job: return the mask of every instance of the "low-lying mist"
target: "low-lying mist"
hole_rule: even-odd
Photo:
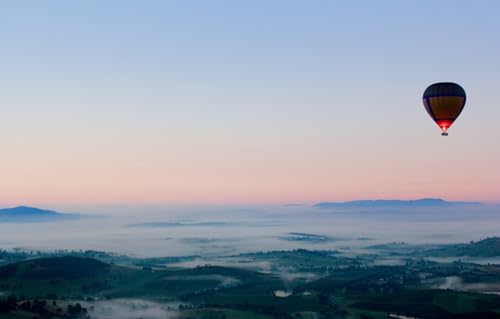
[[[231,255],[248,252],[295,249],[300,248],[337,250],[354,250],[378,243],[396,242],[421,243],[449,243],[466,242],[500,234],[500,215],[498,206],[481,205],[464,207],[403,209],[393,210],[346,209],[340,210],[302,206],[258,207],[208,207],[182,208],[128,209],[121,216],[119,211],[91,210],[95,217],[57,222],[18,223],[0,223],[0,248],[7,249],[21,248],[27,250],[100,250],[139,257],[160,256],[210,256]],[[88,212],[78,211],[83,214]]]
[[[162,304],[139,299],[116,299],[112,300],[105,300],[89,302],[84,302],[82,305],[87,308],[89,317],[101,319],[135,319],[139,318],[146,319],[165,319],[178,317],[177,304],[173,303],[167,304]]]

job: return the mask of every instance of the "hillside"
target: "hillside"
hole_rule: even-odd
[[[0,267],[0,289],[5,291],[16,292],[21,292],[27,296],[44,296],[48,294],[71,296],[77,296],[86,293],[103,290],[109,286],[109,279],[112,275],[116,276],[120,272],[118,268],[94,259],[69,256],[63,257],[55,257],[34,259],[11,264]]]
[[[455,244],[439,248],[426,251],[425,254],[427,255],[439,257],[459,257],[463,256],[476,257],[493,257],[500,256],[500,237],[491,237],[476,242],[472,242],[467,244]]]
[[[68,298],[75,298],[80,296],[105,297],[163,297],[178,298],[187,295],[250,283],[268,285],[275,284],[276,279],[271,276],[241,269],[213,266],[198,267],[191,269],[164,268],[158,269],[147,267],[142,268],[113,265],[89,258],[66,256],[33,259],[7,265],[0,268],[0,291],[6,291],[33,297],[51,295]]]
[[[46,278],[55,279],[69,280],[78,279],[105,274],[108,272],[110,265],[94,259],[69,256],[64,257],[42,258],[25,261],[0,267],[0,279],[7,278],[13,278],[48,279]]]

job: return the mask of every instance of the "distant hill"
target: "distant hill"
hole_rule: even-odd
[[[74,214],[69,214],[61,213],[54,211],[41,209],[32,207],[22,206],[12,208],[0,209],[0,222],[38,222],[49,221],[64,220],[80,218],[81,216]]]
[[[486,239],[475,242],[471,242],[467,244],[458,244],[448,245],[444,247],[425,251],[426,255],[438,257],[460,257],[464,256],[473,257],[495,257],[500,256],[500,237],[491,237]]]
[[[341,202],[323,202],[313,205],[313,207],[320,208],[390,208],[416,208],[439,207],[459,206],[468,205],[466,206],[475,205],[482,205],[478,202],[447,201],[439,198],[423,198],[425,199],[407,200],[389,200],[385,199],[375,200],[360,200]]]
[[[93,277],[108,272],[110,265],[94,259],[69,256],[63,257],[55,257],[35,259],[7,265],[0,268],[0,278],[23,278],[25,281],[27,278],[34,279],[58,279],[69,280]]]

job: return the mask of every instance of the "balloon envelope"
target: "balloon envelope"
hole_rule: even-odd
[[[423,95],[423,103],[428,113],[440,128],[442,131],[442,135],[447,135],[447,131],[462,111],[465,105],[466,99],[466,94],[463,88],[459,84],[448,82],[442,82],[430,85],[425,91]]]

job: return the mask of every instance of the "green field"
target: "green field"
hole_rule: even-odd
[[[464,283],[482,284],[499,282],[500,267],[493,265],[486,266],[457,263],[441,264],[418,259],[408,262],[403,266],[380,266],[370,265],[361,258],[343,257],[336,252],[295,250],[250,254],[232,257],[237,260],[241,259],[270,262],[275,270],[269,273],[234,267],[207,266],[188,268],[138,266],[128,261],[122,264],[111,263],[95,259],[74,256],[30,258],[0,267],[0,318],[69,318],[92,317],[87,308],[96,303],[117,300],[148,300],[162,306],[176,301],[175,313],[178,317],[186,319],[277,318],[317,319],[322,318],[387,318],[388,313],[431,319],[464,318],[500,318],[500,295],[438,289],[429,286],[430,279],[438,281],[449,276],[460,276]],[[305,272],[315,275],[307,278],[289,279],[291,275]],[[281,296],[275,294],[277,290],[290,292]],[[81,309],[78,301],[83,302]]]

